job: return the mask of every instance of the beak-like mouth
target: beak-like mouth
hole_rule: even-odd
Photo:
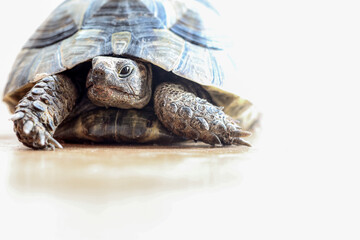
[[[112,95],[108,88],[98,87],[93,84],[89,84],[89,86],[87,86],[87,94],[90,99],[96,100],[96,102],[106,102],[111,96]]]
[[[87,93],[88,98],[97,106],[114,107],[121,108],[125,109],[136,108],[140,109],[148,103],[150,99],[150,95],[143,97],[136,95],[130,94],[118,88],[114,87],[107,87],[99,86],[92,84],[88,84]]]
[[[130,99],[137,101],[143,99],[139,95],[135,95],[131,93],[129,93],[125,91],[121,88],[114,86],[105,86],[107,87],[102,86],[94,85],[95,84],[90,82],[86,87],[87,87],[88,95],[91,95],[92,98],[102,102],[105,102],[112,98],[123,99],[123,101]]]

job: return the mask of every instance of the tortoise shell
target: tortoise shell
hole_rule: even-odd
[[[221,30],[221,19],[215,8],[206,0],[177,1],[161,0],[67,0],[55,9],[45,22],[38,29],[26,43],[16,59],[4,92],[4,100],[12,109],[30,88],[39,80],[46,76],[66,71],[97,56],[127,56],[149,62],[165,70],[186,79],[196,82],[208,91],[215,104],[224,107],[224,112],[235,118],[255,118],[249,114],[244,114],[245,110],[250,112],[252,105],[249,101],[221,88],[224,81],[234,81],[228,78],[231,72],[228,68],[232,65],[231,60],[224,48],[224,35]],[[251,125],[253,121],[243,120]]]

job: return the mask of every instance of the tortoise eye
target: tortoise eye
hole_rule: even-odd
[[[129,66],[128,65],[124,66],[121,70],[120,69],[119,76],[123,78],[129,76],[131,74],[132,70],[133,69]]]

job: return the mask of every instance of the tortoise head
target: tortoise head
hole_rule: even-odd
[[[89,73],[86,82],[87,94],[89,98],[95,105],[109,107],[115,107],[125,109],[136,108],[141,109],[149,102],[151,97],[152,75],[150,64],[125,58],[121,58],[102,56],[93,58],[92,63],[92,68]]]

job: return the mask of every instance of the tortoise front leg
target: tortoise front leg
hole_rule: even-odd
[[[78,97],[78,93],[75,84],[66,75],[61,74],[46,77],[35,84],[31,90],[21,99],[15,109],[15,113],[11,119],[14,123],[14,130],[19,140],[25,145],[31,148],[38,149],[55,149],[55,147],[62,148],[62,146],[52,137],[58,125],[66,118],[73,108]]]
[[[242,137],[250,136],[251,132],[243,131],[241,128],[232,118],[224,113],[220,107],[215,106],[207,101],[198,97],[194,94],[186,90],[184,86],[172,83],[161,83],[156,89],[154,96],[154,102],[155,112],[159,119],[167,129],[180,136],[195,140],[199,140],[212,145],[218,144],[231,145],[240,145],[251,146],[249,143],[242,139]]]

